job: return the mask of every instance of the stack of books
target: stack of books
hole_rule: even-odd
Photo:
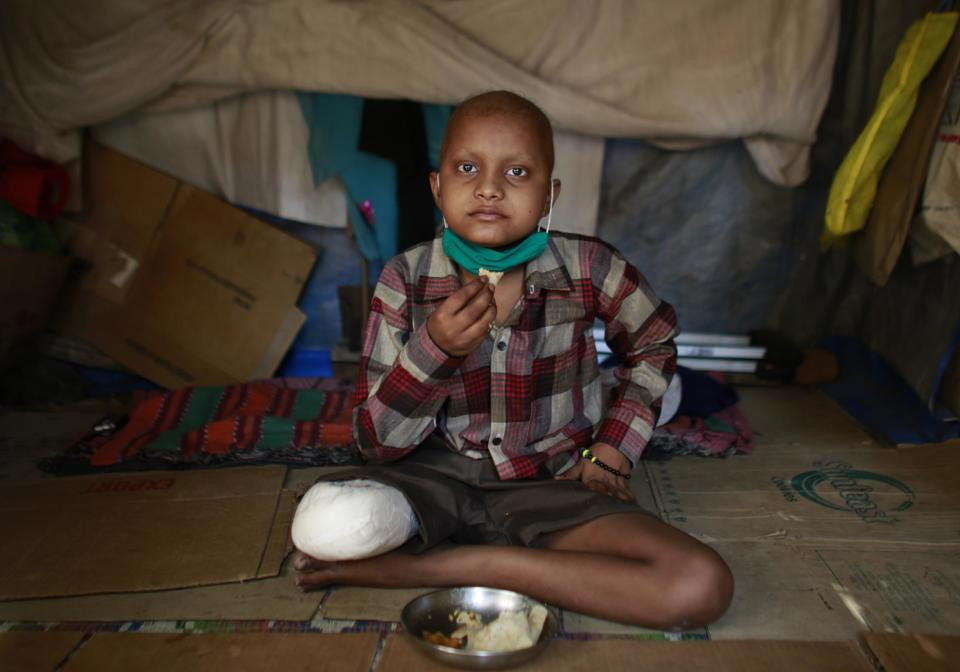
[[[743,373],[755,373],[767,354],[767,346],[751,345],[751,337],[746,335],[699,333],[682,333],[676,339],[678,354],[678,364],[689,369]],[[603,327],[595,327],[593,332],[598,354],[602,362],[612,352],[605,341]]]

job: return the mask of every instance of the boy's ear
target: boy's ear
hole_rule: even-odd
[[[553,204],[554,206],[559,197],[562,185],[560,179],[553,179]],[[541,217],[546,217],[551,208],[551,204],[548,190],[548,195],[541,213]]]
[[[435,171],[430,172],[428,177],[430,190],[432,194],[434,202],[437,208],[442,210],[442,201],[439,188],[439,174]]]

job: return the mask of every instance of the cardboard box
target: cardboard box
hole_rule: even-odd
[[[69,265],[69,257],[51,252],[34,252],[0,245],[0,367],[12,360],[15,356],[29,348],[35,335],[45,327],[60,290]]]
[[[59,305],[55,326],[60,333],[90,342],[123,365],[153,381],[170,388],[240,382],[272,375],[306,318],[295,306],[316,258],[315,249],[215,197],[94,143],[86,147],[85,181],[89,210],[81,220],[63,225],[61,233],[72,253],[85,261],[85,270]]]
[[[162,471],[6,482],[0,492],[0,563],[0,598],[13,599],[155,590],[233,582],[278,575],[286,551],[294,501],[281,493],[286,468],[278,465],[203,471]]]

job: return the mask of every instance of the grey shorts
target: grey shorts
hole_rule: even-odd
[[[411,539],[400,549],[412,553],[423,552],[444,541],[462,544],[481,544],[542,546],[544,535],[584,523],[608,514],[629,512],[653,514],[638,505],[591,491],[579,481],[551,479],[500,480],[491,459],[477,460],[449,451],[438,438],[432,438],[401,460],[387,464],[374,464],[351,470],[325,475],[321,480],[339,481],[357,479],[369,479],[395,488],[404,494],[419,520],[419,534]]]

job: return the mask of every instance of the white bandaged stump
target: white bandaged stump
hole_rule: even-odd
[[[418,531],[418,522],[416,516],[403,494],[395,488],[370,480],[321,481],[310,488],[299,503],[292,525],[291,534],[294,545],[305,554],[320,560],[354,560],[376,556],[398,548]]]

